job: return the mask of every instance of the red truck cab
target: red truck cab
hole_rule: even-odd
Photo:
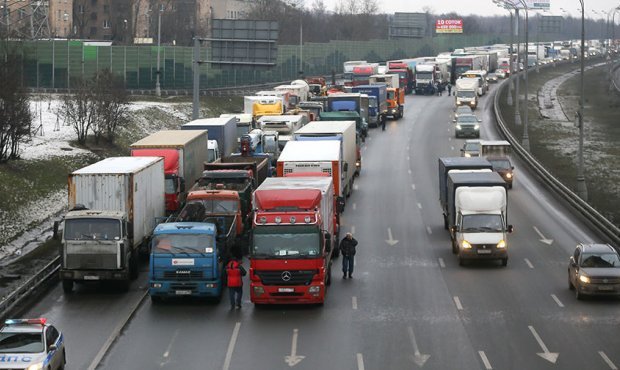
[[[405,90],[405,94],[411,94],[413,89],[413,78],[414,80],[413,72],[409,66],[405,62],[401,61],[392,61],[388,62],[388,66],[387,74],[395,74],[399,75],[399,84],[401,88]]]
[[[166,212],[171,213],[179,210],[184,201],[185,189],[185,182],[183,178],[179,176],[179,152],[175,149],[137,149],[132,151],[132,156],[137,157],[164,157],[164,172],[165,178],[164,183]]]
[[[335,223],[334,211],[333,181],[328,177],[304,177],[290,178],[268,178],[254,193],[255,212],[254,217],[253,239],[250,251],[250,293],[251,301],[256,304],[324,304],[326,287],[331,283],[331,268],[332,248],[338,240],[334,232],[337,227]]]

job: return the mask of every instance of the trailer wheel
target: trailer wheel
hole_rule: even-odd
[[[73,288],[74,284],[73,280],[62,279],[62,285],[63,291],[65,294],[69,294],[73,292]]]
[[[326,273],[327,275],[325,284],[326,286],[330,286],[331,285],[332,277],[332,265],[330,261],[330,263],[328,267],[328,269]]]

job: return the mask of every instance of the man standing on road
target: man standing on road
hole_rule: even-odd
[[[451,93],[452,87],[450,83],[449,82],[447,86],[448,92],[448,96],[449,96],[453,95]]]
[[[381,116],[380,114],[380,118],[382,129],[382,131],[385,131],[386,121],[386,116],[382,114]]]
[[[226,266],[227,282],[229,293],[230,303],[231,309],[235,308],[240,309],[241,307],[242,292],[243,286],[242,276],[246,276],[246,271],[242,265],[240,260],[236,256],[231,259]]]
[[[354,267],[354,257],[356,253],[356,246],[358,243],[356,239],[352,237],[352,235],[349,231],[340,243],[340,248],[342,255],[343,280],[347,278],[347,276],[352,279],[352,275]]]

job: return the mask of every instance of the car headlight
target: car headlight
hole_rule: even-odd
[[[468,241],[464,240],[463,240],[461,244],[464,250],[465,249],[471,249],[472,247],[470,243]]]
[[[461,130],[462,129],[461,125],[458,125],[458,124],[454,127],[458,130]]]
[[[34,364],[29,366],[26,370],[41,370],[43,368],[43,364],[41,363],[37,363],[39,364]]]
[[[506,179],[507,178],[509,179],[513,177],[513,174],[511,173],[507,173],[506,175]]]
[[[465,152],[464,157],[471,157],[471,154],[470,153],[466,153]]]
[[[501,240],[498,244],[497,242],[496,248],[501,249],[507,248],[506,247],[506,242],[503,240]]]
[[[579,280],[584,283],[590,283],[590,279],[589,277],[584,275],[580,275]]]
[[[471,101],[470,104],[470,105],[474,106],[472,105],[475,105],[475,101]]]
[[[475,125],[474,128],[474,130],[479,130],[479,125]]]

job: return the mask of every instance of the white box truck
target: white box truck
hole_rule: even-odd
[[[466,105],[469,106],[473,109],[477,109],[478,99],[479,81],[475,78],[461,78],[456,80],[456,89],[455,102],[456,106]]]
[[[279,135],[279,144],[282,149],[286,143],[290,140],[293,133],[308,123],[308,117],[304,115],[266,115],[259,118],[256,124],[256,127],[264,131],[276,131]]]
[[[355,121],[314,121],[299,129],[293,135],[293,139],[297,141],[338,140],[341,144],[341,155],[344,161],[348,164],[349,169],[355,168],[355,171],[348,171],[346,181],[352,184],[354,181],[354,176],[359,175],[361,168],[361,158],[357,159],[357,150]]]
[[[165,216],[164,181],[164,160],[160,157],[114,157],[106,159],[73,172],[68,176],[68,203],[70,211],[65,215],[62,222],[61,245],[61,261],[60,276],[64,292],[68,293],[73,290],[74,281],[120,281],[124,290],[128,288],[130,279],[138,277],[138,252],[141,247],[147,248],[148,241],[156,225],[156,219]]]

